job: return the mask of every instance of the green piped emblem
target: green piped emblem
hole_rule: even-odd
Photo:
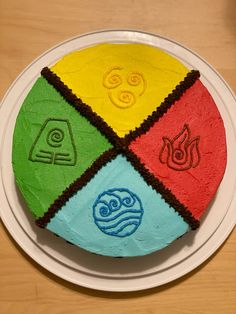
[[[77,159],[75,146],[70,124],[68,120],[50,118],[45,121],[40,130],[31,148],[29,155],[29,160],[34,162],[38,162],[57,165],[70,166],[74,166],[76,163],[76,159]]]

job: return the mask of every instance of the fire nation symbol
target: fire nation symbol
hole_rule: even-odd
[[[172,139],[172,140],[165,136],[163,138],[163,145],[159,155],[159,159],[161,163],[166,164],[170,168],[174,170],[181,171],[188,170],[188,169],[197,167],[200,161],[200,157],[199,146],[200,136],[194,137],[191,140],[191,134],[190,129],[188,124],[185,124],[179,134]]]

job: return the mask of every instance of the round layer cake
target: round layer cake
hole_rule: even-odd
[[[186,68],[179,60],[161,50],[151,46],[139,44],[101,44],[70,53],[62,58],[54,66],[44,68],[23,103],[16,121],[13,142],[13,167],[17,184],[29,208],[35,217],[38,226],[46,228],[71,243],[93,253],[116,257],[141,256],[162,249],[192,229],[196,229],[203,214],[214,196],[221,181],[226,167],[226,142],[223,122],[214,100],[200,79],[200,73],[196,70]]]

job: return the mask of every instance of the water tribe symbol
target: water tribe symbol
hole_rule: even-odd
[[[166,163],[168,167],[174,170],[181,171],[186,170],[197,167],[200,161],[200,157],[199,146],[200,137],[198,136],[191,139],[191,134],[190,129],[188,124],[185,124],[183,128],[178,135],[173,138],[172,140],[166,137],[163,137],[163,145],[159,157],[160,162],[164,164]]]
[[[98,195],[97,199],[93,205],[93,213],[94,221],[98,228],[104,233],[108,235],[119,237],[125,237],[130,235],[134,233],[137,229],[141,223],[143,214],[143,207],[141,201],[137,195],[125,188],[115,188],[113,189],[109,189]]]
[[[108,91],[108,96],[110,100],[116,107],[124,109],[132,106],[136,103],[137,97],[141,96],[145,92],[147,83],[142,73],[136,71],[125,73],[123,67],[115,66],[105,73],[103,79],[103,85]]]
[[[31,148],[29,155],[29,160],[36,162],[59,165],[70,166],[74,166],[76,163],[76,151],[72,133],[70,124],[68,120],[50,118],[45,121],[38,134]]]

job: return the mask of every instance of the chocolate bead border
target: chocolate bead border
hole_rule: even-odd
[[[128,148],[128,145],[138,137],[146,133],[169,109],[184,93],[187,89],[191,87],[200,76],[199,71],[193,70],[189,72],[186,76],[166,98],[156,110],[144,120],[142,124],[134,130],[129,132],[124,138],[120,138],[107,123],[79,98],[62,82],[60,78],[47,67],[45,67],[41,72],[42,76],[46,79],[49,84],[53,86],[60,95],[84,117],[103,134],[114,147],[104,153],[76,180],[61,194],[49,208],[43,217],[37,219],[36,224],[41,227],[45,227],[54,216],[59,209],[79,190],[83,188],[96,174],[98,171],[110,161],[114,159],[117,155],[121,153],[141,175],[146,183],[159,193],[166,202],[175,209],[175,210],[191,228],[193,231],[199,227],[199,221],[193,217],[192,213],[180,202],[176,198],[169,189],[166,188],[162,182],[148,171],[137,156]]]
[[[130,133],[125,136],[125,141],[127,145],[128,145],[138,137],[145,133],[164,115],[176,101],[180,99],[183,94],[193,85],[200,76],[200,72],[196,70],[192,70],[187,74],[183,81],[180,82],[175,88],[164,100],[158,108],[150,115],[145,119],[141,125],[134,130],[129,132]]]
[[[78,191],[82,189],[96,174],[101,168],[109,162],[113,160],[118,154],[115,148],[111,148],[103,153],[83,174],[66,188],[62,193],[54,202],[49,208],[47,212],[43,215],[43,217],[37,219],[35,224],[42,228],[46,227],[46,226],[55,215],[60,208]]]

